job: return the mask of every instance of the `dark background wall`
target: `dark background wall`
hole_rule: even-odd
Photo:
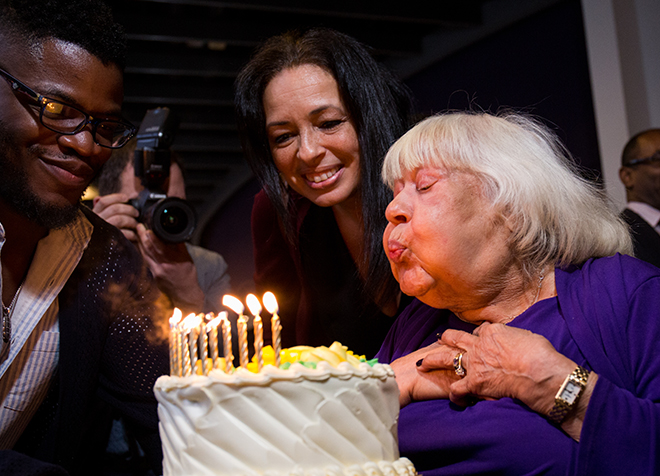
[[[510,108],[536,115],[556,131],[579,163],[599,174],[600,165],[580,2],[573,0],[552,7],[483,40],[430,67],[406,81],[413,91],[421,111],[426,114],[451,109],[471,109],[495,112],[502,108]]]

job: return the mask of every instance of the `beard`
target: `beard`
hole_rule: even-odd
[[[26,218],[40,226],[50,230],[64,227],[73,221],[78,213],[80,203],[65,205],[54,205],[46,202],[42,199],[30,188],[28,176],[25,170],[16,165],[17,160],[12,161],[11,156],[20,157],[19,152],[20,148],[6,131],[4,124],[0,123],[0,178],[0,198]],[[35,153],[32,149],[28,150],[31,155]]]

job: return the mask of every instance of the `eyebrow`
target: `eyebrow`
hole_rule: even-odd
[[[43,91],[32,88],[37,93],[49,98],[58,100],[81,109],[93,117],[106,118],[121,118],[121,110],[120,108],[111,112],[93,112],[91,113],[85,108],[74,98],[67,93],[57,88],[47,89]]]
[[[313,110],[308,113],[308,117],[314,116],[319,114],[323,112],[328,109],[333,109],[338,111],[344,114],[348,114],[344,110],[332,104],[326,104],[328,105],[323,105]],[[287,125],[291,121],[274,121],[266,124],[266,128],[269,128],[275,126]]]

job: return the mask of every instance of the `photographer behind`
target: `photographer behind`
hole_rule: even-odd
[[[141,153],[143,126],[137,136],[122,149],[116,150],[102,169],[98,177],[99,195],[93,199],[93,211],[108,222],[120,229],[127,238],[137,246],[155,278],[160,290],[169,297],[173,304],[185,313],[220,312],[222,295],[229,292],[230,280],[226,262],[220,254],[182,241],[180,233],[168,234],[167,227],[154,223],[157,234],[151,225],[146,226],[138,208],[142,205],[143,212],[155,210],[150,199],[146,204],[144,195],[153,192],[153,185],[144,179],[146,170],[139,171],[136,177],[134,159],[137,151],[138,162]],[[182,170],[175,154],[170,151],[168,147],[156,147],[158,153],[167,155],[167,169],[160,185],[166,196],[185,200],[185,184]],[[150,112],[165,109],[149,110],[143,124],[149,119]],[[180,208],[185,209],[187,204],[178,202]],[[190,235],[185,230],[183,235]]]

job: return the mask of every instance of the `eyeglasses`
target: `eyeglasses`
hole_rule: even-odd
[[[93,117],[80,109],[62,102],[58,100],[42,96],[0,68],[0,74],[8,83],[15,92],[20,92],[36,103],[40,110],[40,121],[42,125],[52,131],[66,135],[75,135],[85,128],[89,124],[91,124],[91,132],[94,142],[101,147],[116,149],[123,147],[136,133],[136,127],[127,121]]]
[[[625,164],[622,165],[626,166],[632,166],[645,163],[649,163],[656,164],[660,163],[660,151],[656,151],[652,156],[644,158],[636,159],[630,161]]]

